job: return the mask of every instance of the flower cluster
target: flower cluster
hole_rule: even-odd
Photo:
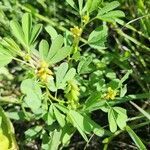
[[[82,19],[85,24],[89,22],[90,18],[89,19],[89,15],[84,15],[82,18]]]
[[[107,94],[105,95],[105,99],[109,99],[114,100],[117,94],[117,91],[112,89],[111,87],[108,87]]]
[[[37,75],[41,80],[41,81],[46,82],[47,82],[48,77],[52,76],[53,74],[51,70],[50,71],[49,67],[47,63],[43,61],[43,62],[40,63],[40,67],[38,68]]]
[[[79,26],[74,26],[74,27],[70,29],[70,30],[75,38],[80,37],[82,32],[82,28],[78,27]]]

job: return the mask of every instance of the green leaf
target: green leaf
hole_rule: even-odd
[[[68,113],[68,111],[67,107],[66,107],[63,105],[57,103],[53,104],[61,111],[66,114]]]
[[[124,97],[127,92],[127,85],[126,84],[122,87],[121,88],[120,93],[120,97]]]
[[[11,22],[10,20],[10,26],[12,30],[13,35],[15,36],[20,43],[24,46],[26,45],[24,37],[24,34],[20,25],[17,21],[12,20]]]
[[[117,117],[116,122],[118,126],[121,130],[124,130],[125,126],[126,128],[127,116],[119,114],[117,114]]]
[[[106,14],[105,14],[101,16],[97,16],[95,17],[101,20],[110,22],[114,22],[116,18],[125,17],[125,16],[124,12],[119,10],[114,10],[116,11],[111,11]]]
[[[40,108],[41,104],[42,92],[40,87],[38,83],[32,79],[25,79],[27,80],[23,80],[21,84],[21,88],[22,94],[23,92],[26,96],[24,100],[24,101],[27,106],[27,107],[31,108],[32,111],[35,112]]]
[[[141,140],[132,129],[128,126],[126,126],[126,130],[129,134],[132,139],[136,145],[140,150],[147,150],[147,149],[144,144],[143,144]]]
[[[118,7],[120,4],[118,1],[112,1],[114,2],[107,3],[105,7],[101,8],[98,13],[98,16],[100,16]]]
[[[54,81],[54,78],[48,78],[48,82],[47,85],[50,91],[55,92],[57,91],[57,88]]]
[[[113,107],[114,110],[119,114],[123,115],[127,115],[127,113],[126,109],[119,107]]]
[[[36,135],[40,133],[43,128],[41,127],[43,126],[36,126],[29,128],[26,132],[25,130],[25,135],[27,139],[29,138],[33,139],[37,136]]]
[[[48,53],[49,49],[49,45],[47,41],[46,40],[42,40],[39,45],[39,50],[40,56],[42,60],[46,60]]]
[[[83,74],[87,72],[89,64],[92,62],[92,57],[90,56],[85,59],[82,59],[79,64],[77,68],[77,70],[79,74]]]
[[[49,148],[47,149],[52,150],[58,150],[58,146],[59,146],[61,142],[60,142],[62,131],[62,130],[59,131],[55,129],[50,135],[51,139],[50,137],[50,141]]]
[[[42,24],[38,24],[34,26],[31,32],[31,34],[30,37],[31,35],[30,40],[30,45],[33,44],[40,33],[42,29]]]
[[[75,0],[66,0],[66,1],[70,6],[76,10],[78,10],[78,9],[74,1]]]
[[[84,121],[85,125],[86,123],[90,124],[91,128],[89,131],[90,133],[91,131],[98,136],[103,136],[104,134],[104,129],[102,127],[92,120],[91,121],[91,117],[90,119],[87,115],[84,115]]]
[[[97,10],[100,5],[102,1],[103,0],[87,0],[87,2],[84,8],[84,11],[88,11],[90,13],[95,10]]]
[[[85,140],[86,141],[88,142],[88,139],[85,133],[84,134],[85,130],[84,129],[86,128],[92,128],[88,126],[90,125],[88,124],[89,123],[85,124],[85,128],[84,126],[83,122],[84,123],[83,119],[84,121],[84,117],[82,115],[75,111],[71,110],[70,111],[68,114],[68,118],[69,116],[70,120],[74,127],[76,127],[79,132]]]
[[[124,129],[126,126],[127,119],[128,119],[126,110],[120,107],[113,107],[113,110],[117,112],[117,116],[116,119],[117,125],[118,125],[120,129],[124,130]]]
[[[48,54],[48,60],[49,60],[55,56],[58,50],[62,47],[64,40],[63,36],[62,35],[58,35],[53,41],[52,39],[52,44],[50,50]]]
[[[64,89],[65,85],[66,87],[66,82],[72,80],[74,77],[76,73],[76,70],[74,68],[70,68],[66,74],[65,75],[59,87],[60,89]]]
[[[103,107],[104,106],[106,101],[105,100],[101,100],[101,93],[99,92],[95,92],[93,93],[92,93],[88,99],[86,101],[84,105],[83,111],[84,110],[86,112],[91,112],[95,110],[100,110],[102,106]]]
[[[117,127],[116,118],[115,114],[112,108],[111,107],[108,111],[108,119],[110,131],[114,133],[116,130],[117,132]]]
[[[105,49],[105,44],[107,37],[107,33],[108,29],[106,25],[102,26],[101,26],[97,28],[93,31],[92,32],[89,36],[88,41],[89,45],[94,48],[101,49]]]
[[[10,63],[12,60],[12,56],[2,47],[0,47],[0,67],[3,67]]]
[[[75,126],[86,141],[87,141],[87,138],[85,134],[84,133],[84,132],[88,134],[91,132],[94,132],[96,135],[101,136],[104,134],[104,131],[102,127],[101,127],[87,116],[86,115],[82,115],[76,111],[72,110],[70,110],[69,115],[70,118],[74,126],[74,128]]]
[[[72,80],[74,77],[76,73],[76,70],[74,68],[70,68],[72,69],[69,69],[64,78],[62,81],[62,86],[64,86],[64,84],[68,81]]]
[[[137,109],[149,120],[150,120],[150,114],[148,113],[143,109],[133,102],[129,102]]]
[[[2,107],[0,105],[0,116],[1,120],[0,123],[0,127],[4,135],[8,138],[9,142],[9,149],[15,149],[13,150],[18,149],[17,143],[16,142],[14,129],[12,124],[10,120],[6,115]]]
[[[50,145],[49,146],[50,142],[49,144],[50,140],[50,137],[48,133],[44,130],[43,131],[42,136],[42,140],[41,149],[44,150],[48,150]]]
[[[122,77],[119,84],[120,84],[120,88],[124,82],[129,78],[129,76],[132,72],[132,70],[128,70],[126,74]]]
[[[52,40],[56,38],[58,35],[57,31],[51,26],[49,24],[46,28],[45,26],[45,29],[51,37]]]
[[[70,140],[73,135],[75,131],[75,129],[72,125],[71,127],[71,124],[66,124],[65,127],[63,127],[62,131],[61,140],[64,147],[65,147],[66,145],[67,147],[70,142]]]
[[[32,18],[31,14],[27,13],[25,13],[22,18],[22,27],[25,39],[27,46],[29,44],[30,40],[30,35],[32,27]]]
[[[68,63],[62,63],[58,68],[56,72],[56,83],[57,89],[59,87],[61,83],[65,76],[68,69]]]
[[[60,112],[54,105],[53,107],[54,113],[57,120],[60,126],[63,127],[65,126],[65,116],[62,114]]]
[[[83,2],[83,0],[78,0],[79,10],[81,16],[82,14]]]
[[[54,123],[56,119],[55,118],[53,110],[53,106],[51,104],[48,112],[46,112],[46,113],[43,117],[44,121],[48,124],[46,125],[52,125],[53,123],[53,121]]]
[[[109,69],[106,69],[106,77],[112,80],[115,79],[116,79],[116,74],[113,70]]]
[[[20,48],[12,38],[9,38],[5,37],[4,39],[3,37],[2,44],[2,45],[13,53],[17,53],[17,52],[21,51]]]
[[[57,51],[57,52],[50,60],[49,64],[54,64],[58,62],[59,62],[64,59],[69,55],[71,51],[71,47],[69,46],[67,46],[62,48],[58,50]]]

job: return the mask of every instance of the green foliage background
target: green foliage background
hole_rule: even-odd
[[[29,50],[31,45],[35,45],[36,49],[39,49],[42,59],[47,60],[54,65],[53,70],[56,75],[56,86],[51,82],[48,88],[53,94],[58,88],[58,99],[56,99],[51,95],[51,99],[59,100],[63,97],[63,89],[65,94],[64,98],[66,99],[71,96],[67,92],[69,88],[65,89],[65,83],[70,80],[63,81],[69,71],[72,80],[75,77],[78,82],[69,84],[77,84],[80,89],[80,94],[79,98],[82,109],[78,111],[72,110],[68,113],[65,106],[65,108],[56,103],[48,109],[48,113],[41,117],[41,113],[37,110],[41,104],[38,100],[43,96],[41,89],[42,85],[31,79],[34,77],[33,70],[28,70],[28,66],[20,61],[11,60],[12,56],[4,54],[1,49],[0,56],[0,104],[6,112],[7,115],[11,120],[14,126],[16,135],[16,140],[20,149],[49,149],[53,150],[58,148],[67,149],[105,149],[146,149],[150,149],[150,135],[149,130],[150,117],[149,113],[150,83],[150,61],[149,57],[150,49],[150,2],[147,0],[118,0],[120,6],[115,9],[124,11],[126,17],[119,11],[109,17],[99,11],[98,19],[92,20],[84,29],[79,45],[78,50],[80,54],[73,55],[73,60],[69,65],[65,63],[59,63],[68,55],[69,51],[65,46],[72,46],[72,41],[67,37],[71,35],[70,28],[76,26],[80,26],[81,16],[74,8],[68,4],[72,4],[72,0],[37,0],[33,1],[27,0],[1,0],[0,5],[0,32],[1,44],[3,40],[8,41],[10,37],[21,46],[14,45],[10,48],[18,53],[22,48]],[[26,12],[32,14],[32,19],[33,25],[39,25],[43,24],[43,29],[35,41],[29,36],[25,43],[20,38],[16,39],[13,33],[13,24],[11,20],[19,21],[20,22]],[[56,57],[50,59],[44,52],[46,47],[50,47],[53,43],[50,39],[55,39],[56,35],[61,33],[66,40],[64,45],[61,44],[62,36],[57,37],[58,43],[55,43],[59,48],[49,51],[56,51],[61,49],[62,53],[59,50]],[[107,107],[107,100],[99,101],[99,98],[103,99],[103,95],[109,87],[117,91],[118,94],[115,99],[108,101],[109,105]],[[110,4],[112,0],[95,0],[94,2],[100,9]],[[64,118],[66,114],[73,125],[75,129],[68,124],[65,126]],[[62,137],[66,132],[69,136],[65,136],[63,147],[59,146]],[[90,8],[91,13],[90,18],[94,17],[98,13]],[[29,107],[19,104],[24,98],[26,96],[25,102]],[[124,129],[124,124],[123,120],[127,120],[127,125]],[[84,127],[82,123],[86,120],[85,124],[91,128]],[[59,127],[63,127],[61,134],[59,131]],[[56,117],[57,123],[53,126],[50,125],[55,122]],[[20,51],[18,58],[23,55]],[[118,119],[116,124],[115,117],[117,115]],[[46,101],[43,106],[48,107]],[[55,113],[55,117],[49,115]],[[7,63],[7,67],[2,67]],[[64,74],[63,79],[60,75]],[[77,73],[74,73],[74,67]],[[68,142],[70,137],[72,141]],[[96,4],[100,1],[100,5]],[[57,34],[53,29],[57,30]],[[16,52],[13,56],[17,56]],[[54,27],[49,29],[49,26]],[[34,99],[37,101],[30,101]],[[128,119],[126,117],[127,113]]]

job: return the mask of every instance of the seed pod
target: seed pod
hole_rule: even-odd
[[[76,82],[74,81],[76,80],[73,80],[69,81],[67,86],[65,90],[65,94],[66,92],[65,97],[67,98],[68,102],[68,107],[71,107],[73,109],[77,109],[77,108],[79,105],[79,98],[80,92],[79,94],[79,89]]]

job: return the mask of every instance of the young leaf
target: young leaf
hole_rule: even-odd
[[[32,18],[31,14],[27,13],[25,13],[22,18],[22,27],[25,39],[27,46],[29,44],[30,40],[30,34],[32,27]]]
[[[56,38],[58,35],[57,31],[51,26],[49,24],[46,28],[45,26],[45,29],[51,37],[52,40]]]
[[[42,60],[46,60],[48,53],[49,49],[49,45],[47,41],[46,40],[42,40],[39,45],[39,50],[40,56]]]
[[[17,21],[12,20],[11,22],[10,20],[10,26],[12,30],[13,35],[15,36],[20,43],[24,46],[26,45],[24,37],[24,34],[20,25]]]
[[[31,38],[30,36],[30,43],[29,41],[30,45],[33,44],[40,33],[42,29],[42,24],[38,24],[34,26],[31,32],[31,36],[30,34]]]
[[[108,119],[110,131],[114,133],[116,131],[117,131],[116,117],[114,112],[112,108],[111,107],[108,111]]]
[[[126,130],[129,134],[132,139],[136,145],[140,150],[147,150],[147,149],[144,144],[143,144],[141,140],[132,129],[128,126],[126,126]]]

